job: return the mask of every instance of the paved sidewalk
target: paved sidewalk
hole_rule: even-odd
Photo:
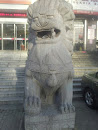
[[[80,100],[76,101],[73,102],[73,103],[76,108],[76,129],[74,130],[98,130],[98,110],[93,110],[89,108],[85,105],[84,101]],[[4,109],[6,110],[0,110],[0,130],[23,130],[25,129],[21,128],[21,122],[23,119],[23,111],[21,110],[10,110]]]
[[[23,114],[23,112],[18,110],[0,110],[0,130],[23,130],[21,129],[21,125]]]
[[[85,103],[83,103],[85,102],[81,100],[79,101],[74,101],[74,105],[76,108],[76,130],[98,130],[98,108],[97,110],[93,110],[87,107]]]

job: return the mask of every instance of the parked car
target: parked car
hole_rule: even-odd
[[[88,107],[93,108],[97,108],[98,106],[98,72],[93,72],[85,74],[82,78],[82,83],[83,95],[85,102],[86,103]]]

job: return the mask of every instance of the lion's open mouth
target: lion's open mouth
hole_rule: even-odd
[[[46,39],[48,39],[49,37],[49,39],[58,37],[60,34],[60,30],[58,29],[52,29],[50,30],[45,30],[37,31],[36,34],[37,38]]]

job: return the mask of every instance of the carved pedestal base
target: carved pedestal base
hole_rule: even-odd
[[[60,114],[60,112],[55,111],[51,111],[51,110],[50,108],[50,112],[46,112],[45,114],[45,111],[40,113],[41,114],[36,116],[28,115],[26,113],[25,118],[25,130],[73,130],[75,126],[75,112],[72,113]]]

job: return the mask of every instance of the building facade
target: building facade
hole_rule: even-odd
[[[30,3],[31,5],[31,0],[0,0],[0,50],[27,50],[28,40],[28,29],[27,18],[26,11],[29,5]]]
[[[28,28],[26,11],[29,5],[30,4],[34,2],[36,0],[0,0],[0,50],[27,50],[28,40]],[[97,39],[98,41],[98,0],[66,0],[73,5],[73,7],[76,18],[74,22],[74,26],[73,41],[74,51],[85,51],[83,50],[92,51],[96,51],[98,46],[97,43],[98,45]]]
[[[97,51],[98,49],[98,0],[66,0],[73,5],[73,9],[76,17],[74,24],[74,31],[73,38],[74,50],[80,51],[82,50],[93,51]]]

